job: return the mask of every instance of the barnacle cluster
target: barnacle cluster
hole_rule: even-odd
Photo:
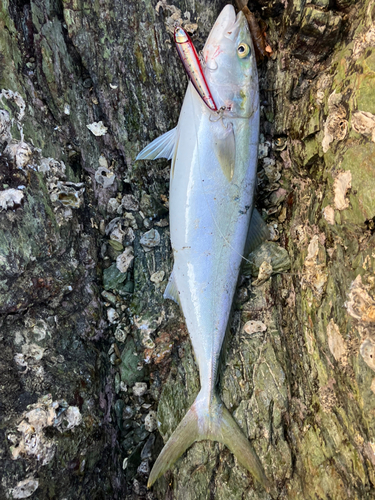
[[[22,456],[34,457],[43,465],[48,464],[54,457],[56,446],[54,439],[46,435],[46,429],[52,427],[61,432],[68,431],[81,424],[82,418],[78,407],[73,406],[69,406],[65,400],[53,401],[52,396],[49,394],[40,398],[36,404],[28,405],[28,411],[24,412],[22,420],[17,428],[17,433],[12,433],[8,435],[8,440],[12,443],[11,452],[12,459],[15,460]]]
[[[58,224],[61,225],[73,217],[72,209],[76,209],[82,206],[83,202],[83,195],[85,190],[83,182],[75,183],[66,180],[66,167],[63,161],[58,161],[52,158],[42,158],[38,167],[39,171],[44,173],[47,184],[47,188],[50,196],[51,201],[54,207],[55,216]]]
[[[7,188],[0,192],[0,211],[19,207],[24,198],[24,187],[23,182],[30,171],[38,171],[44,174],[48,190],[58,224],[61,225],[73,217],[72,210],[80,207],[83,203],[84,184],[67,181],[65,164],[52,158],[43,158],[39,149],[34,147],[25,141],[23,135],[22,120],[24,119],[26,106],[22,97],[16,92],[9,90],[3,90],[0,94],[0,100],[9,100],[15,103],[19,110],[16,117],[17,125],[21,133],[21,140],[12,139],[11,129],[13,120],[8,111],[0,108],[0,141],[7,144],[1,156],[4,175],[0,175],[0,179]],[[10,178],[12,186],[7,186]],[[17,188],[12,185],[16,183]]]

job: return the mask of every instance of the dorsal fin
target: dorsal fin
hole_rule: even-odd
[[[177,135],[177,126],[161,136],[156,139],[149,144],[137,155],[136,160],[152,160],[160,158],[172,159],[176,143]]]

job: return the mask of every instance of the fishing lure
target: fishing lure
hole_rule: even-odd
[[[209,88],[203,72],[200,60],[193,43],[187,32],[182,27],[176,26],[174,33],[174,39],[177,51],[188,75],[197,92],[209,109],[216,112],[218,109]]]

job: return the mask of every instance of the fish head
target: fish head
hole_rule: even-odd
[[[250,118],[259,107],[258,80],[255,53],[246,17],[241,11],[236,15],[234,7],[228,4],[224,8],[217,19],[207,39],[203,52],[205,66],[204,71],[207,83],[218,108],[225,107],[224,114],[229,117],[237,117]]]

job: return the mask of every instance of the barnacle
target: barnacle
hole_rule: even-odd
[[[335,140],[339,141],[344,139],[347,133],[348,127],[348,123],[346,119],[346,110],[344,106],[340,104],[343,96],[334,92],[330,96],[328,100],[328,105],[329,113],[324,128],[324,135],[322,143],[323,151],[325,154],[329,149],[331,143]]]
[[[24,196],[24,193],[20,190],[11,188],[3,191],[0,191],[0,211],[2,210],[6,210],[10,208],[21,205],[21,202]]]
[[[78,208],[82,205],[83,201],[83,194],[85,190],[83,183],[78,183],[57,181],[56,186],[51,190],[50,197],[52,202],[60,202],[63,206],[73,208]]]
[[[352,176],[350,171],[348,171],[339,173],[335,180],[334,185],[334,198],[335,208],[339,210],[343,210],[349,207],[349,200],[346,196],[347,192],[351,187]]]
[[[10,128],[11,122],[9,113],[6,110],[0,109],[0,141],[5,141],[9,140],[10,136]]]
[[[344,340],[340,332],[338,325],[332,319],[327,326],[327,335],[328,345],[330,350],[336,361],[340,361],[346,353],[346,345]]]
[[[375,322],[375,301],[373,297],[371,297],[366,289],[366,286],[362,282],[361,275],[358,275],[351,285],[349,296],[349,300],[346,305],[349,314],[354,318],[363,322],[371,323]]]
[[[55,454],[56,444],[54,440],[46,436],[45,429],[49,427],[54,427],[61,431],[65,431],[79,425],[82,421],[82,417],[78,408],[69,406],[64,400],[57,401],[53,401],[51,395],[49,394],[40,398],[37,403],[30,406],[28,411],[24,413],[23,418],[17,429],[21,436],[12,434],[9,437],[13,444],[11,447],[12,460],[16,460],[22,455],[33,457],[40,461],[42,465],[48,464],[53,458]]]
[[[304,289],[311,288],[314,294],[319,299],[323,294],[328,277],[325,260],[325,250],[319,239],[319,235],[314,235],[311,240],[308,247],[308,253],[304,262],[304,268],[302,280],[302,288]]]
[[[125,248],[124,252],[119,255],[116,260],[116,266],[119,271],[123,273],[127,272],[128,269],[134,259],[133,249],[134,248],[130,246],[126,248]]]
[[[375,143],[375,115],[371,114],[372,113],[361,111],[357,111],[359,112],[354,113],[352,117],[352,126],[355,131],[363,135],[370,136]]]
[[[96,182],[106,188],[110,186],[114,183],[115,179],[115,175],[112,171],[105,167],[99,167],[95,174],[95,178]]]
[[[363,359],[368,366],[374,371],[375,371],[375,346],[373,342],[370,338],[368,338],[364,340],[364,341],[361,345],[360,349],[360,353]]]
[[[94,122],[85,126],[96,136],[102,136],[106,134],[108,130],[109,129],[105,126],[104,125],[102,121],[98,121],[100,122]]]

